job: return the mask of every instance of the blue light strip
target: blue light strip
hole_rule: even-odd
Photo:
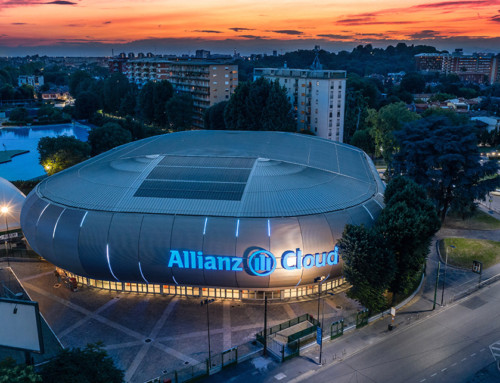
[[[240,221],[238,218],[237,222],[236,233],[236,237],[240,236],[239,235],[239,229]]]
[[[112,270],[110,262],[109,251],[109,244],[107,244],[106,247],[106,255],[109,269],[113,277],[118,281],[120,280],[115,276],[115,275]]]
[[[54,224],[53,234],[53,238],[54,240],[55,236],[56,229],[58,225],[58,223],[61,217],[65,210],[64,208],[63,210],[60,214],[56,221],[55,226]]]
[[[374,219],[374,218],[370,211],[368,209],[365,205],[362,205],[366,211],[367,211],[370,216],[373,221]]]
[[[206,217],[205,220],[204,224],[203,235],[205,235],[206,231],[208,217]]]
[[[271,235],[270,221],[268,218],[267,223],[267,229],[268,237],[272,236]]]
[[[36,225],[37,227],[39,222],[41,218],[41,217],[50,204],[47,204],[43,210],[41,212],[37,220]]]
[[[80,228],[82,227],[86,217],[88,213],[88,211],[86,211],[82,219],[80,224]]]
[[[179,285],[174,276],[172,276],[173,279],[177,286],[178,285]]]
[[[138,263],[140,273],[144,281],[148,284],[149,284],[149,283],[144,276],[141,266],[140,260]]]

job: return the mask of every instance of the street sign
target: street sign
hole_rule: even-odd
[[[318,326],[317,329],[317,344],[321,345],[322,343],[322,328]]]
[[[474,260],[472,266],[472,270],[474,273],[481,274],[482,270],[482,262]]]
[[[393,315],[393,318],[396,314],[396,309],[393,307],[391,307],[391,311],[390,312],[392,317]]]

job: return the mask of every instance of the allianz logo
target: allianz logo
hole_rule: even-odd
[[[277,260],[272,252],[262,249],[257,249],[250,251],[248,255],[243,257],[212,255],[206,255],[199,251],[171,249],[168,264],[168,268],[192,269],[203,270],[247,272],[248,274],[258,276],[267,276],[271,274],[276,270]],[[312,254],[304,254],[300,248],[296,248],[296,250],[286,250],[281,255],[281,265],[283,269],[291,271],[303,268],[308,269],[315,267],[324,267],[338,264],[339,260],[338,248],[336,245],[333,250]]]

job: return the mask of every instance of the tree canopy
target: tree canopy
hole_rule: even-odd
[[[226,126],[224,120],[224,112],[225,108],[228,103],[227,101],[222,101],[210,107],[205,111],[204,120],[204,128],[208,130],[225,130]]]
[[[431,116],[406,125],[400,131],[396,132],[395,136],[399,143],[399,151],[395,154],[393,164],[394,174],[406,175],[424,188],[434,202],[441,221],[444,221],[449,208],[452,207],[461,212],[469,210],[476,200],[484,200],[486,194],[500,185],[500,179],[497,175],[498,165],[495,161],[481,162],[477,147],[477,132],[475,126],[471,124],[456,125],[447,116]]]
[[[189,129],[192,125],[193,115],[194,112],[193,99],[191,95],[186,93],[182,93],[180,94],[176,94],[171,98],[167,101],[165,107],[169,125],[169,127],[177,131]]]
[[[109,122],[100,127],[93,128],[90,132],[88,137],[88,141],[92,149],[92,155],[96,155],[109,150],[115,147],[132,141],[132,135],[130,131],[123,128],[117,123]]]
[[[167,122],[166,103],[173,96],[174,92],[171,82],[163,81],[156,82],[148,81],[140,90],[138,98],[138,107],[142,117],[145,122],[161,126],[166,126]]]
[[[74,137],[62,136],[58,137],[43,137],[39,140],[37,148],[39,153],[39,161],[49,175],[54,174],[65,169],[81,162],[89,158],[91,150],[90,144],[81,141]]]
[[[89,344],[84,348],[64,349],[56,358],[43,365],[40,372],[44,383],[58,383],[63,382],[86,383],[122,383],[124,380],[124,372],[116,367],[113,360],[102,347],[102,344]]]
[[[225,108],[224,113],[225,127],[230,130],[274,131],[296,131],[296,125],[292,113],[292,107],[288,100],[286,92],[284,88],[280,86],[278,82],[271,82],[264,78],[260,78],[251,83],[240,83]]]
[[[8,358],[0,362],[0,383],[33,383],[42,382],[41,376],[36,373],[33,366],[17,365],[15,361],[10,358]]]

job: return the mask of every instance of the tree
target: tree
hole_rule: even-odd
[[[385,239],[388,247],[394,255],[396,270],[394,277],[390,284],[391,292],[398,294],[406,294],[413,285],[415,278],[420,272],[427,256],[433,235],[440,229],[440,223],[432,202],[427,197],[425,189],[406,177],[395,177],[387,186],[384,196],[385,207],[376,221],[375,229],[378,234]]]
[[[208,130],[226,130],[226,126],[224,120],[224,112],[225,108],[228,103],[227,101],[222,101],[210,107],[205,111],[204,120],[204,128]]]
[[[127,130],[121,127],[118,123],[109,122],[100,127],[94,128],[89,132],[88,141],[92,149],[92,155],[96,155],[109,150],[115,147],[132,141],[132,134]]]
[[[394,256],[390,251],[383,237],[378,235],[373,229],[366,228],[362,225],[358,226],[348,224],[345,228],[342,237],[338,243],[344,264],[344,275],[347,281],[353,286],[349,292],[349,296],[357,300],[372,312],[382,310],[386,305],[386,300],[384,294],[395,275],[395,267]]]
[[[78,94],[75,103],[75,113],[77,118],[84,119],[88,119],[92,117],[94,113],[98,110],[99,106],[98,94],[89,91],[85,91]]]
[[[120,109],[122,103],[122,99],[129,93],[131,86],[126,76],[121,73],[114,73],[104,81],[103,86],[103,107],[104,111],[111,113],[118,113]],[[128,99],[127,102],[131,102]]]
[[[69,82],[69,89],[71,94],[74,98],[78,98],[79,94],[84,91],[89,91],[94,81],[91,76],[87,71],[78,70],[73,73],[70,77]]]
[[[436,209],[443,222],[450,207],[460,210],[468,211],[475,200],[484,200],[487,193],[500,185],[500,178],[497,174],[499,165],[494,161],[481,162],[477,148],[477,134],[476,129],[472,124],[458,125],[453,124],[449,118],[441,116],[433,116],[409,123],[395,135],[400,147],[399,151],[394,157],[393,165],[395,174],[405,175],[424,187],[430,198],[434,201]]]
[[[31,383],[42,382],[41,376],[36,373],[33,366],[17,365],[15,361],[11,358],[7,358],[0,362],[0,383]]]
[[[57,357],[46,364],[42,367],[40,372],[44,383],[57,383],[64,382],[87,383],[122,383],[124,380],[124,372],[116,367],[113,360],[102,347],[101,343],[89,344],[84,348],[64,349]]]
[[[29,117],[29,113],[27,109],[23,107],[20,107],[13,109],[10,113],[9,117],[10,121],[23,123],[27,122],[27,121]]]
[[[411,93],[422,93],[425,88],[425,78],[421,74],[414,72],[410,72],[405,75],[401,81],[400,86],[400,91],[405,91]]]
[[[90,145],[73,137],[63,136],[57,137],[42,137],[39,141],[37,148],[40,156],[39,162],[46,170],[47,174],[51,175],[81,162],[89,158],[91,150]]]
[[[351,139],[350,144],[357,147],[361,149],[369,155],[373,156],[375,152],[375,144],[373,139],[368,129],[356,131]]]
[[[174,92],[171,83],[167,81],[154,82],[148,81],[140,90],[138,98],[138,106],[142,117],[145,122],[155,124],[160,126],[164,126],[167,124],[166,103],[172,97]]]
[[[184,94],[176,94],[166,102],[166,113],[168,117],[168,122],[170,127],[177,131],[189,129],[192,125],[193,116],[194,110],[192,95],[183,93]]]
[[[397,150],[397,142],[394,137],[395,132],[402,128],[404,123],[410,122],[420,118],[416,113],[409,111],[404,102],[398,102],[400,103],[391,104],[384,106],[378,112],[372,109],[368,111],[367,123],[371,126],[370,130],[371,134],[375,141],[376,150],[376,154],[381,154],[390,167],[391,162],[394,151]]]
[[[251,83],[243,83],[239,84],[224,110],[224,119],[226,128],[232,130],[244,130],[261,131],[265,130],[278,131],[296,131],[296,125],[291,112],[292,108],[288,100],[285,88],[281,87],[277,81],[273,83],[264,78],[260,78]]]

